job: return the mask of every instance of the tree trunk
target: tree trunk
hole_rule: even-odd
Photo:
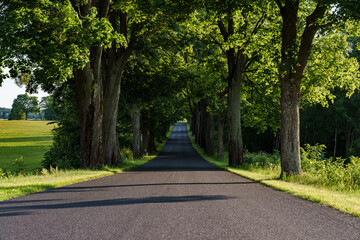
[[[280,103],[281,107],[281,135],[280,140],[282,173],[291,174],[298,174],[301,172],[300,157],[300,138],[299,109],[300,87],[300,82],[298,81],[293,85],[294,79],[284,79],[281,83],[281,99]]]
[[[336,152],[337,148],[337,128],[335,128],[334,141],[333,156],[333,161],[336,161],[336,156],[337,150]]]
[[[196,119],[195,121],[196,117],[194,116],[193,115],[192,120],[191,118],[189,125],[190,123],[190,130],[193,135],[195,134],[195,125]]]
[[[133,134],[133,158],[136,159],[141,158],[141,149],[140,145],[141,145],[140,126],[140,108],[135,104],[134,104],[131,111],[131,119]]]
[[[304,76],[306,67],[311,50],[312,42],[321,22],[320,20],[324,15],[327,8],[319,2],[312,14],[306,18],[306,25],[304,31],[301,36],[299,47],[297,43],[298,29],[297,22],[298,20],[299,0],[285,0],[285,5],[282,5],[281,1],[276,1],[281,13],[283,26],[282,29],[281,61],[279,71],[281,86],[281,98],[280,102],[281,108],[281,157],[282,169],[281,176],[301,173],[300,148],[300,126],[299,113],[300,91],[301,80]]]
[[[142,150],[144,154],[145,154],[149,153],[149,149],[150,133],[150,123],[148,118],[147,120],[145,120],[141,128],[142,140]]]
[[[80,70],[75,70],[76,88],[76,95],[77,105],[80,136],[80,141],[82,160],[82,168],[98,168],[104,166],[103,149],[103,118],[102,105],[103,101],[102,90],[102,81],[98,78],[102,77],[92,68],[90,63],[87,63],[84,69]],[[97,56],[99,61],[102,49],[97,49]]]
[[[102,68],[104,76],[103,78],[104,92],[104,160],[106,165],[117,165],[121,159],[117,129],[118,109],[119,98],[120,94],[121,80],[126,63],[132,52],[136,43],[135,27],[132,29],[128,47],[120,47],[114,46],[104,51]],[[110,11],[109,16],[109,21],[115,29],[120,27],[120,32],[127,38],[128,30],[128,18],[127,13],[123,12]]]
[[[199,145],[200,145],[200,141],[201,127],[201,118],[200,103],[197,103],[196,106],[196,113],[195,130],[195,143]]]
[[[245,49],[236,49],[233,47],[226,50],[228,69],[228,124],[229,134],[228,138],[229,148],[229,166],[233,166],[242,165],[244,161],[243,156],[243,144],[241,124],[241,115],[240,111],[241,99],[241,86],[242,80],[244,76],[244,72],[246,67],[246,56],[243,51]],[[221,20],[217,22],[220,31],[226,43],[232,35],[233,36],[235,32],[235,26],[233,18],[230,16],[227,27],[225,27],[224,22]]]
[[[199,146],[204,149],[206,148],[206,135],[208,126],[206,126],[207,121],[207,117],[208,115],[206,110],[207,106],[207,104],[206,99],[202,99],[200,102],[200,133],[199,142]]]
[[[128,59],[131,53],[131,50],[127,49],[120,50],[113,47],[113,48],[107,50],[103,57],[105,57],[103,66],[104,76],[104,82],[103,80],[104,88],[104,158],[105,164],[110,165],[117,165],[121,159],[119,142],[118,137],[117,129],[118,111],[118,103],[119,103],[121,80],[127,59]]]
[[[214,155],[214,119],[213,115],[209,112],[207,110],[208,103],[208,99],[207,97],[204,101],[204,115],[205,117],[204,122],[203,126],[204,125],[204,149],[205,153],[209,155]]]
[[[354,129],[348,121],[346,128],[345,135],[346,133],[346,147],[345,145],[346,157],[349,158],[352,154],[353,137],[353,135]]]
[[[241,122],[241,111],[240,107],[241,103],[241,86],[242,80],[244,76],[245,62],[245,56],[239,49],[236,59],[233,59],[232,68],[228,68],[233,70],[231,74],[231,85],[229,89],[230,92],[229,97],[228,107],[229,127],[229,166],[236,166],[244,164],[243,149],[243,144]]]
[[[223,133],[224,135],[224,121],[223,119],[219,119],[218,124],[218,140],[217,157],[219,158],[223,158],[224,150],[223,137],[224,139]]]
[[[148,148],[148,152],[151,153],[155,151],[156,151],[155,137],[154,132],[153,132],[151,127],[150,126],[149,133],[149,139]]]

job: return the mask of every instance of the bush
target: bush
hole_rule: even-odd
[[[0,168],[0,178],[5,177],[6,174],[5,173],[3,170],[3,169]]]
[[[247,164],[251,165],[255,167],[260,167],[264,168],[276,166],[280,165],[280,155],[278,151],[275,151],[274,154],[264,153],[265,152],[253,153],[246,152],[244,155],[245,164]]]
[[[59,88],[54,91],[52,98],[52,106],[54,111],[59,118],[58,127],[53,130],[54,139],[53,144],[49,151],[45,155],[42,163],[44,168],[48,169],[52,166],[62,169],[79,168],[81,165],[81,155],[79,130],[77,118],[76,99],[74,90],[75,84],[74,78],[68,81],[59,86]]]
[[[301,150],[301,165],[302,171],[309,172],[317,171],[320,169],[324,168],[325,156],[325,151],[326,146],[317,144],[313,146],[308,145],[310,144],[306,144],[305,143],[304,148],[299,149]]]
[[[121,155],[122,161],[126,161],[133,160],[133,153],[131,149],[127,148],[123,148],[122,150],[121,148]]]
[[[21,157],[13,160],[14,172],[17,174],[24,172],[25,172],[25,164],[23,160],[23,159],[22,155]]]
[[[340,189],[347,189],[355,190],[360,189],[360,157],[351,157],[348,164],[346,159],[338,158],[334,161],[333,158],[325,158],[324,153],[325,146],[316,144],[315,146],[305,145],[304,149],[301,149],[302,166],[303,174],[299,176],[295,176],[291,179],[294,181],[310,184],[330,187]]]
[[[44,168],[49,168],[52,166],[62,169],[79,168],[81,165],[81,156],[79,138],[79,131],[76,122],[68,122],[66,121],[61,123],[59,127],[53,130],[54,138],[54,142],[52,146],[49,151],[45,154],[44,159],[42,163]]]

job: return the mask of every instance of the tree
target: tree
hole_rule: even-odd
[[[53,100],[51,96],[45,96],[47,97],[43,97],[40,103],[41,108],[44,113],[44,119],[47,120],[58,120],[58,118],[53,109]]]
[[[179,9],[184,3],[174,3],[173,7],[168,6],[173,3],[158,1],[152,2],[139,0],[135,1],[50,1],[31,0],[33,1],[10,1],[2,2],[0,6],[1,16],[0,45],[7,48],[1,48],[4,58],[0,59],[0,63],[10,67],[12,78],[25,78],[30,91],[40,84],[47,91],[53,91],[54,85],[73,77],[76,81],[75,85],[83,167],[100,167],[105,164],[116,165],[120,159],[120,152],[116,128],[121,80],[125,65],[134,48],[138,37],[155,30],[149,26],[161,27],[168,15],[164,14],[165,10]]]
[[[247,75],[258,70],[253,68],[255,62],[262,57],[273,43],[274,35],[272,31],[276,31],[276,25],[277,21],[276,17],[273,13],[274,5],[271,1],[240,1],[242,2],[230,1],[223,2],[215,1],[205,1],[206,10],[200,10],[197,19],[207,19],[199,24],[196,24],[196,28],[202,27],[201,31],[203,35],[207,35],[207,38],[217,44],[223,53],[227,60],[227,72],[228,108],[229,148],[229,164],[232,166],[241,165],[244,161],[243,156],[242,121],[242,101],[244,90],[244,82],[248,76]]]
[[[28,114],[31,113],[39,114],[40,110],[38,102],[37,97],[33,96],[28,96],[28,94],[19,94],[16,99],[14,99],[11,112],[9,116],[10,121],[11,120],[19,120],[24,118],[24,116],[26,121],[28,118]]]
[[[280,102],[281,110],[281,153],[282,175],[296,174],[300,174],[301,170],[300,159],[300,145],[299,114],[300,100],[302,93],[301,88],[305,86],[311,86],[325,84],[320,88],[323,90],[320,99],[330,95],[329,89],[333,88],[338,85],[349,89],[350,93],[354,91],[358,82],[354,73],[354,67],[349,60],[348,63],[349,69],[347,74],[343,69],[336,69],[339,71],[332,71],[330,75],[323,79],[314,77],[311,81],[302,81],[308,72],[310,76],[311,74],[318,71],[306,71],[307,66],[312,53],[314,42],[317,43],[323,35],[325,40],[329,36],[339,37],[340,41],[344,34],[344,30],[339,31],[338,27],[331,17],[330,5],[325,1],[274,0],[278,6],[282,18],[281,49],[281,61],[279,67],[279,76],[281,87],[281,98]],[[328,51],[321,51],[320,54],[328,53],[332,51],[342,54],[343,56],[337,55],[338,59],[342,60],[346,54],[343,49],[331,49]],[[342,81],[333,81],[338,77],[337,72],[344,72],[344,77],[340,78]],[[323,63],[324,56],[313,61],[314,65],[320,62]],[[322,35],[316,36],[320,29],[324,30]],[[301,17],[298,16],[301,12]]]

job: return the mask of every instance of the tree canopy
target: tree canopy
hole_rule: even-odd
[[[36,96],[30,96],[27,94],[21,94],[17,96],[17,97],[13,102],[11,111],[9,115],[9,120],[19,120],[23,119],[27,120],[28,118],[29,113],[39,114],[40,113],[40,109],[38,100]]]
[[[192,1],[126,1],[93,1],[13,0],[0,2],[0,67],[9,67],[9,76],[18,83],[27,85],[27,92],[33,92],[40,86],[53,96],[42,101],[48,110],[52,109],[59,118],[59,127],[56,131],[55,143],[47,158],[47,166],[53,164],[66,167],[100,167],[106,164],[115,165],[121,162],[121,147],[132,147],[137,157],[154,149],[155,141],[162,138],[169,125],[184,118],[188,119],[197,142],[209,154],[214,154],[215,144],[221,153],[225,148],[229,153],[229,164],[233,166],[244,164],[243,154],[248,143],[244,142],[243,131],[248,132],[272,134],[280,143],[283,175],[300,173],[301,113],[315,106],[330,107],[332,103],[347,102],[343,99],[359,92],[359,60],[358,47],[360,6],[357,1],[315,0],[218,1],[214,0]],[[67,154],[65,163],[61,165],[61,159],[56,157],[67,145],[66,140],[73,145],[72,154]],[[341,117],[353,124],[355,118],[343,108],[335,107],[345,113]],[[215,132],[219,133],[218,144],[214,143]],[[0,81],[6,77],[5,72],[0,72]]]

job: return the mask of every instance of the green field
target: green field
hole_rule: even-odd
[[[19,120],[15,121],[1,120],[0,123],[0,167],[5,171],[15,171],[17,170],[14,164],[14,160],[22,157],[26,172],[32,172],[41,167],[41,162],[45,152],[47,152],[51,146],[53,137],[51,131],[54,127],[54,124],[48,124],[48,121],[31,121]]]

